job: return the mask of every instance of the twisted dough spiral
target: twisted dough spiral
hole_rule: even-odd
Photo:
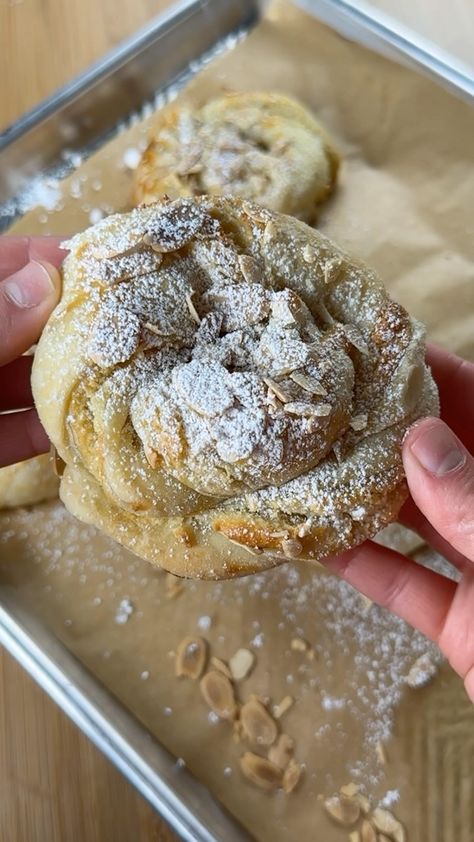
[[[64,294],[39,343],[33,371],[34,396],[43,423],[66,466],[61,482],[61,498],[78,518],[94,523],[141,556],[181,576],[223,578],[259,570],[292,557],[315,560],[361,542],[395,518],[406,493],[399,443],[405,430],[418,416],[437,411],[437,391],[424,361],[424,329],[388,296],[371,270],[351,260],[324,236],[298,221],[237,199],[207,197],[160,203],[108,218],[72,240],[64,266]]]
[[[268,208],[295,216],[309,222],[314,219],[317,207],[334,189],[339,163],[339,158],[318,122],[302,105],[285,96],[261,92],[222,95],[197,109],[180,106],[171,106],[160,113],[153,137],[136,171],[134,191],[134,204],[154,202],[166,194],[172,198],[197,196],[202,194],[231,195],[258,202]]]

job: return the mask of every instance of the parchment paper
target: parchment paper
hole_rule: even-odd
[[[66,514],[59,503],[0,515],[1,580],[13,584],[66,643],[227,805],[259,840],[347,840],[349,832],[331,825],[318,800],[354,778],[376,802],[381,796],[407,825],[410,841],[471,842],[474,838],[474,712],[457,677],[446,666],[425,689],[405,690],[400,678],[427,645],[416,635],[327,576],[321,577],[311,569],[290,567],[249,580],[217,584],[185,583],[177,597],[169,599],[167,578]],[[435,85],[343,39],[285,2],[276,2],[256,30],[228,54],[212,63],[180,95],[200,103],[224,90],[265,89],[290,93],[312,108],[331,133],[344,159],[338,191],[319,215],[321,229],[378,270],[391,293],[428,326],[429,337],[474,359],[474,304],[472,223],[474,212],[474,111]],[[173,654],[182,636],[199,632],[208,638],[215,654],[227,660],[239,645],[251,647],[258,658],[254,672],[238,689],[242,700],[257,692],[277,702],[289,692],[297,701],[281,725],[296,741],[296,759],[306,765],[304,780],[291,796],[263,794],[242,779],[237,761],[245,746],[234,743],[226,723],[213,724],[195,683],[175,680]],[[91,211],[121,209],[129,205],[131,177],[123,163],[125,150],[143,145],[152,117],[109,143],[60,186],[60,209],[48,212],[42,207],[27,214],[15,227],[16,231],[69,233],[88,225]],[[290,647],[294,637],[306,637],[316,653],[313,661]],[[122,599],[131,600],[131,612],[124,624],[116,621]],[[376,744],[382,735],[388,761],[383,767],[377,759]]]

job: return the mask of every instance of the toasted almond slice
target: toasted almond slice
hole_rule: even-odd
[[[281,769],[267,759],[251,752],[247,752],[240,758],[240,763],[242,771],[246,778],[259,787],[267,791],[272,791],[282,786],[283,782],[283,773]]]
[[[364,819],[362,823],[360,832],[361,838],[361,842],[378,842],[377,834],[375,829],[371,823],[368,820]]]
[[[362,812],[366,816],[370,811],[370,807],[371,807],[369,799],[364,795],[358,792],[355,797],[359,804]]]
[[[282,732],[279,736],[275,744],[269,749],[268,756],[269,760],[280,768],[284,770],[287,766],[293,754],[294,746],[294,740],[286,734]]]
[[[367,344],[360,331],[355,326],[351,325],[344,325],[343,329],[346,336],[349,342],[362,354],[367,355],[369,351]]]
[[[375,748],[378,762],[382,765],[386,765],[387,761],[387,757],[385,748],[382,742],[378,741]]]
[[[433,661],[429,653],[425,653],[418,657],[412,665],[405,679],[408,686],[412,688],[422,687],[428,683],[436,674],[438,667]]]
[[[63,476],[64,471],[66,464],[59,455],[59,454],[54,445],[51,445],[51,453],[53,470],[56,476],[60,478]]]
[[[232,679],[232,675],[230,670],[226,663],[222,660],[214,656],[212,656],[210,660],[211,665],[217,670],[225,675],[228,679]]]
[[[158,336],[163,337],[168,337],[174,335],[173,333],[163,331],[155,325],[147,321],[143,323],[143,327],[152,333]]]
[[[304,374],[298,371],[294,371],[289,375],[293,381],[302,388],[310,393],[320,396],[325,397],[328,393],[325,387],[315,378]]]
[[[341,786],[340,791],[339,789],[340,794],[348,797],[352,797],[356,795],[359,791],[359,785],[352,781],[345,785]]]
[[[338,824],[345,827],[349,827],[354,824],[359,819],[360,813],[360,806],[355,798],[349,798],[346,796],[342,795],[329,798],[324,801],[324,806],[329,816]]]
[[[276,396],[282,403],[286,403],[291,401],[291,397],[281,389],[278,383],[270,378],[264,376],[263,380],[267,386]]]
[[[201,692],[205,701],[214,713],[222,719],[232,720],[235,716],[236,712],[236,704],[233,686],[228,678],[222,673],[216,670],[212,670],[204,675],[200,682]]]
[[[326,417],[330,415],[332,407],[328,404],[313,404],[297,401],[289,402],[284,405],[284,411],[288,413],[305,417]]]
[[[305,262],[309,263],[313,263],[316,257],[314,250],[308,243],[302,248],[302,255]]]
[[[177,677],[184,676],[196,680],[200,678],[204,670],[206,664],[208,647],[207,641],[200,637],[186,637],[180,643],[177,648],[175,667],[175,673]]]
[[[287,767],[284,772],[283,777],[283,789],[286,794],[291,793],[297,786],[301,778],[303,770],[302,766],[299,764],[292,758],[289,762]]]
[[[262,283],[262,270],[260,265],[251,255],[241,254],[238,257],[239,266],[243,276],[248,283]]]
[[[247,545],[227,537],[227,539],[230,543],[235,545],[242,549],[246,550],[248,552],[253,555],[261,555],[263,552],[263,550],[257,547],[250,547]]]
[[[186,305],[193,320],[199,325],[201,324],[201,319],[192,301],[192,296],[194,293],[194,291],[191,287],[185,294]]]
[[[145,457],[150,466],[154,469],[156,468],[160,461],[160,457],[158,453],[150,447],[144,446],[144,451]]]
[[[255,663],[255,654],[251,651],[241,647],[229,660],[229,666],[232,677],[235,681],[244,680],[251,671]]]
[[[247,703],[242,706],[240,713],[240,720],[242,725],[244,736],[253,744],[264,746],[270,746],[275,742],[278,732],[277,726],[275,721],[262,703],[253,697]]]
[[[287,539],[283,539],[281,543],[282,550],[284,554],[287,558],[297,558],[302,554],[303,546],[299,540],[295,538],[289,538]]]
[[[360,413],[357,415],[353,416],[350,422],[350,425],[353,430],[358,432],[366,428],[368,421],[368,417],[367,413]]]
[[[402,824],[389,810],[381,808],[376,808],[373,812],[371,818],[372,823],[378,831],[387,835],[394,842],[406,842],[406,835],[404,827]]]
[[[301,638],[292,638],[290,646],[293,651],[305,652],[310,649],[310,644],[305,639]]]
[[[275,719],[279,719],[294,705],[295,701],[293,697],[287,694],[278,704],[273,707],[273,715]]]

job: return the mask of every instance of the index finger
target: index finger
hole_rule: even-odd
[[[58,268],[62,264],[67,252],[59,246],[65,238],[56,236],[41,236],[35,237],[2,235],[0,239],[0,281],[10,276],[28,263],[30,259],[47,262]]]

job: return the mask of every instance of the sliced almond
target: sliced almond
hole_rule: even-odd
[[[304,417],[326,417],[330,415],[332,407],[328,404],[313,404],[297,401],[289,402],[284,405],[284,411],[288,413]]]
[[[154,469],[156,468],[160,461],[160,457],[158,453],[150,447],[144,446],[144,451],[145,457],[150,466]]]
[[[290,538],[282,540],[281,545],[284,555],[288,558],[298,558],[301,554],[303,550],[303,546],[299,540],[294,538]]]
[[[386,765],[387,761],[387,757],[385,748],[382,742],[378,741],[375,748],[377,758],[378,762],[382,765]]]
[[[217,670],[225,675],[228,679],[232,679],[232,674],[227,664],[222,660],[214,656],[212,656],[210,660],[211,665]]]
[[[204,699],[213,712],[222,719],[232,720],[236,713],[236,704],[233,686],[228,678],[222,673],[216,670],[212,670],[204,675],[200,682],[200,688]]]
[[[338,824],[345,827],[349,827],[354,824],[360,818],[360,806],[356,799],[342,795],[329,798],[324,801],[324,806],[329,816]]]
[[[412,688],[422,687],[428,683],[436,674],[438,668],[432,659],[429,653],[424,653],[413,663],[405,679],[408,686]]]
[[[231,543],[248,552],[253,555],[261,555],[263,552],[263,550],[257,547],[250,547],[247,545],[227,537],[227,540]]]
[[[382,833],[386,834],[394,842],[406,842],[406,834],[405,829],[401,822],[388,810],[381,808],[377,808],[372,812],[371,820],[376,829]]]
[[[263,380],[267,386],[276,396],[279,400],[283,403],[291,402],[291,397],[281,389],[278,383],[270,378],[264,376]]]
[[[359,786],[355,782],[351,781],[351,782],[345,785],[341,786],[340,791],[339,789],[340,794],[348,797],[352,797],[358,794],[359,790]]]
[[[257,786],[267,791],[272,791],[282,786],[283,782],[283,773],[280,768],[267,759],[255,754],[251,752],[247,752],[240,758],[240,765],[243,773],[247,779]]]
[[[359,329],[352,325],[344,325],[343,329],[346,336],[348,340],[358,351],[364,355],[367,355],[369,352],[368,346],[362,334]]]
[[[177,648],[175,666],[175,673],[177,677],[184,676],[196,680],[200,678],[204,670],[206,664],[208,647],[206,640],[200,637],[186,637],[180,643]]]
[[[191,289],[185,293],[185,298],[187,307],[190,314],[193,320],[199,325],[201,324],[201,319],[192,301],[192,295],[194,294],[194,290]]]
[[[293,381],[302,388],[312,394],[325,397],[328,393],[325,387],[315,378],[304,374],[298,371],[293,371],[290,376]]]
[[[254,666],[256,658],[253,652],[245,648],[241,648],[229,659],[229,666],[232,677],[235,681],[242,680],[248,676]]]
[[[366,428],[368,421],[368,417],[367,413],[360,413],[354,416],[353,416],[350,422],[350,425],[353,430],[358,432]]]
[[[290,759],[288,765],[283,774],[283,789],[285,793],[289,794],[296,788],[301,778],[303,770],[302,766],[293,759]]]
[[[240,254],[238,257],[239,266],[243,276],[248,283],[261,283],[263,274],[260,264],[250,255]]]
[[[269,749],[268,756],[269,760],[280,768],[284,770],[288,764],[293,755],[294,745],[294,740],[286,734],[280,734],[275,744]]]
[[[56,476],[60,478],[63,476],[64,471],[66,464],[59,455],[59,454],[53,444],[51,450],[53,470]]]
[[[287,694],[278,704],[273,707],[273,715],[275,719],[279,719],[293,706],[295,701],[293,697]]]
[[[310,648],[310,644],[305,639],[301,638],[295,638],[291,640],[290,646],[293,651],[305,652]]]
[[[373,826],[368,820],[364,819],[361,826],[360,830],[361,842],[378,842],[376,830]]]
[[[366,816],[370,811],[371,807],[369,799],[364,795],[358,792],[355,797],[359,804],[362,812]]]
[[[302,255],[305,262],[309,263],[313,263],[316,257],[316,256],[315,252],[313,248],[307,244],[303,247],[302,251]]]
[[[254,744],[264,746],[269,746],[273,744],[277,738],[278,732],[277,726],[275,721],[262,703],[254,698],[243,705],[240,712],[240,721],[242,725],[244,735],[248,740]]]

